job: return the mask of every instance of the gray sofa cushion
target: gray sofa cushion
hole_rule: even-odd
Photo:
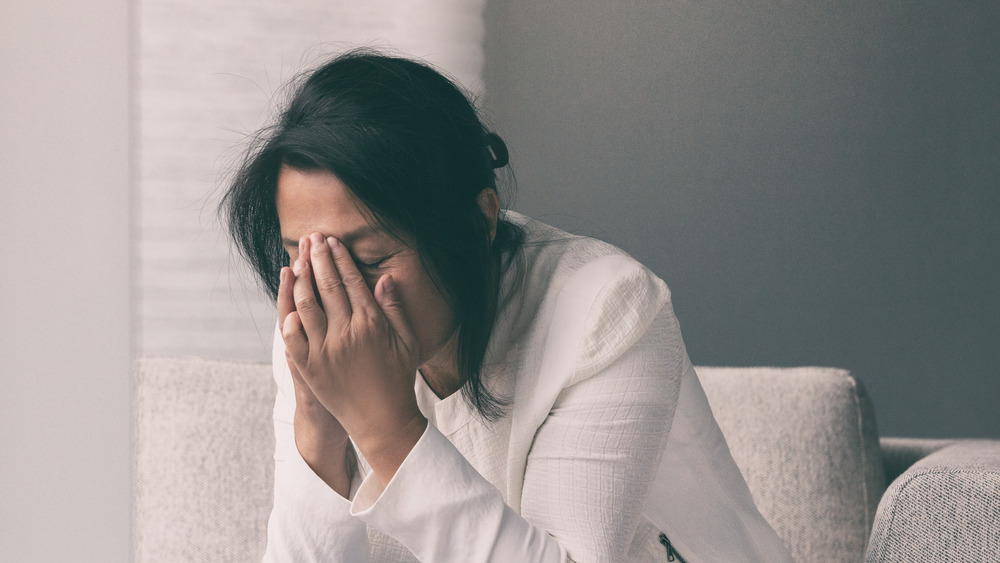
[[[697,372],[736,462],[742,470],[759,509],[789,547],[796,561],[860,561],[864,556],[869,530],[885,485],[873,410],[869,399],[860,383],[845,370],[825,368],[727,368],[697,367]]]
[[[961,441],[942,449],[916,463],[892,483],[879,507],[867,558],[871,562],[952,561],[997,561],[1000,553],[1000,441]]]
[[[135,384],[134,505],[135,560],[139,562],[192,562],[259,561],[263,553],[273,485],[273,430],[270,417],[274,399],[274,387],[269,365],[171,358],[148,358],[139,362]]]

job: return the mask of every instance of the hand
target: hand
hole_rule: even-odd
[[[291,363],[318,402],[337,420],[354,440],[383,484],[387,483],[423,432],[427,423],[417,406],[412,384],[419,360],[418,342],[402,308],[391,275],[382,276],[371,290],[345,247],[338,240],[314,233],[310,238],[303,238],[299,245],[300,256],[294,265],[295,278],[291,290],[295,309],[286,315],[282,328],[282,334]],[[279,294],[288,294],[288,279],[284,274]]]
[[[301,376],[286,349],[286,360],[292,376],[295,394],[295,410],[293,422],[295,442],[299,453],[314,472],[332,488],[346,498],[349,496],[353,474],[357,467],[347,432],[339,422],[317,399]],[[277,303],[279,329],[283,329],[287,316],[295,311],[292,290],[294,278],[291,268],[282,268]]]

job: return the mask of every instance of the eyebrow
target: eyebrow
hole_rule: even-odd
[[[349,245],[359,240],[378,234],[381,231],[372,225],[368,225],[354,230],[338,238],[344,245]],[[298,248],[298,240],[282,237],[283,245],[294,248]]]

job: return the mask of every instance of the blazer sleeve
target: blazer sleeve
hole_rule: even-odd
[[[283,341],[276,332],[272,359],[277,387],[274,420],[276,438],[274,504],[268,523],[268,539],[264,563],[303,562],[366,562],[370,557],[366,523],[399,541],[421,561],[432,562],[471,561],[494,562],[565,562],[565,550],[544,530],[530,524],[504,503],[498,490],[477,472],[458,450],[431,424],[386,487],[382,488],[373,473],[354,481],[351,502],[330,489],[308,466],[299,454],[294,442],[293,420],[295,405],[290,373],[285,362]]]
[[[520,514],[545,529],[565,547],[573,561],[625,561],[634,539],[649,545],[648,539],[636,538],[646,498],[663,454],[676,407],[682,373],[687,357],[665,284],[643,269],[618,277],[603,289],[587,317],[572,379],[559,393],[534,438],[527,461]]]
[[[515,561],[526,563],[561,563],[569,560],[564,547],[544,529],[534,525],[505,504],[498,490],[482,476],[434,426],[429,426],[390,481],[383,489],[372,473],[366,478],[354,500],[352,513],[372,527],[396,539],[421,561],[434,562],[471,561],[488,563],[504,563]]]
[[[663,283],[646,271],[603,284],[587,315],[584,330],[577,332],[573,343],[544,338],[546,345],[576,346],[580,352],[574,365],[565,366],[564,387],[538,427],[527,459],[520,513],[504,503],[500,494],[431,424],[384,490],[373,477],[365,480],[354,500],[351,512],[371,526],[397,539],[422,561],[561,562],[624,561],[639,523],[644,500],[663,452],[680,385],[680,369],[686,357]],[[634,282],[653,288],[636,299],[621,295],[636,297]],[[623,325],[622,316],[633,318]]]
[[[617,301],[631,289],[616,282],[603,285],[596,300],[590,299],[585,327],[569,340],[542,338],[537,346],[570,345],[582,353],[563,368],[557,398],[544,409],[527,458],[519,513],[505,503],[499,491],[479,473],[437,429],[430,425],[384,488],[371,473],[364,479],[346,510],[346,502],[318,479],[298,456],[291,428],[294,399],[289,381],[282,412],[275,404],[276,447],[275,508],[270,520],[268,552],[274,561],[366,561],[365,524],[397,540],[423,562],[467,561],[544,563],[624,560],[638,524],[643,501],[662,454],[679,386],[677,348],[663,345],[674,334],[672,310],[659,298]],[[609,319],[621,323],[616,307],[627,307],[618,313],[643,319],[638,325],[611,327]]]

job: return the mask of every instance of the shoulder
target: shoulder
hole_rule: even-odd
[[[546,328],[559,332],[546,339],[575,349],[576,374],[574,381],[602,368],[636,343],[665,308],[671,320],[670,292],[666,284],[646,267],[622,250],[597,239],[572,235],[521,215],[509,214],[509,218],[525,231],[522,258],[518,309],[549,316]]]
[[[590,237],[574,235],[512,211],[505,211],[505,219],[521,228],[524,234],[517,262],[511,269],[518,270],[527,298],[549,296],[567,289],[584,290],[624,284],[623,289],[627,287],[634,288],[636,284],[657,288],[655,294],[670,297],[666,284],[648,269],[624,251],[603,241]]]

